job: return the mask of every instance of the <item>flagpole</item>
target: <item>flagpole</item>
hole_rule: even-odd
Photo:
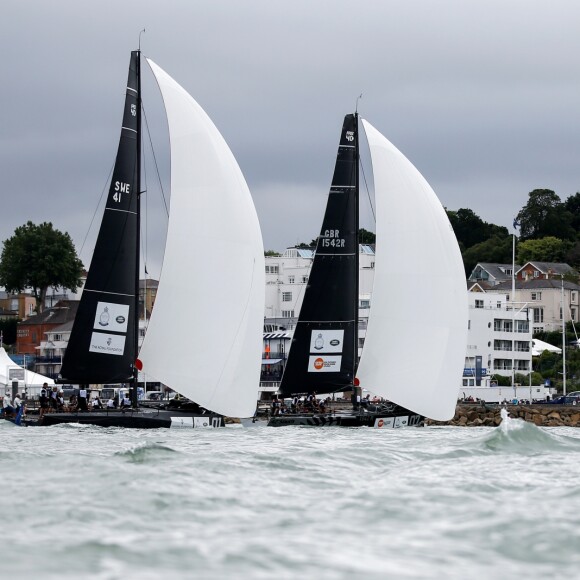
[[[512,253],[512,384],[514,391],[514,398],[516,398],[515,369],[515,301],[515,245],[516,236],[514,232],[513,236]],[[514,226],[515,228],[515,221]]]

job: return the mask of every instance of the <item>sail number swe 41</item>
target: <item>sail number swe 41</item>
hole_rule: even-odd
[[[118,203],[121,203],[121,198],[123,193],[130,194],[130,185],[131,184],[117,181],[116,180],[114,188],[113,200]]]

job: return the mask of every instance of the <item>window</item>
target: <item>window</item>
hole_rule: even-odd
[[[304,275],[302,277],[302,283],[307,283],[308,281],[308,276]]]
[[[282,318],[293,318],[294,316],[294,310],[282,310]]]
[[[54,334],[53,339],[55,341],[61,341],[62,339],[62,335],[60,334]]]
[[[282,301],[286,302],[291,301],[292,301],[292,292],[282,292]]]
[[[279,267],[280,266],[276,265],[267,266],[269,265],[265,266],[265,270],[266,274],[270,273],[271,274],[278,274],[279,272]]]
[[[571,310],[571,318],[573,321],[577,321],[577,319],[576,308],[572,307]]]
[[[516,321],[516,332],[521,333],[525,333],[529,332],[529,323],[526,319],[525,321]]]
[[[295,282],[295,276],[291,275],[290,277],[289,275],[288,282],[290,284],[294,284]]]
[[[543,323],[544,321],[543,312],[543,308],[534,308],[533,311],[533,322],[536,323]]]
[[[364,300],[360,300],[359,305],[360,308],[362,309],[366,309],[370,308],[370,300],[366,299],[362,299]]]
[[[542,297],[542,293],[540,292],[532,292],[531,295],[531,300],[534,301],[541,301]]]
[[[508,340],[494,340],[494,350],[497,351],[511,351],[512,349],[512,342]]]
[[[573,303],[577,303],[577,293],[576,291],[572,291],[571,294],[571,302]]]
[[[533,277],[535,278],[539,278],[540,273],[538,272],[540,271],[535,270],[533,273]]]
[[[518,352],[529,352],[530,345],[528,341],[515,341],[515,350]]]
[[[484,307],[484,301],[482,300],[475,300],[475,308],[478,309],[483,309]]]
[[[502,304],[501,301],[498,301],[496,304],[497,309],[501,309]]]
[[[533,327],[533,333],[535,334],[541,332],[543,332],[543,327]]]

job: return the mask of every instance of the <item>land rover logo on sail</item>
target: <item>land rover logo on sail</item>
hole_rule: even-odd
[[[116,322],[119,324],[123,324],[125,321],[125,317],[121,315],[120,315],[116,317]]]
[[[347,131],[346,134],[346,140],[350,142],[354,141],[354,131]]]
[[[340,343],[341,342],[337,339],[334,339],[330,341],[330,345],[334,346],[338,346]]]

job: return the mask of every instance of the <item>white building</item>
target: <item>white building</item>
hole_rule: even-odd
[[[532,329],[528,317],[528,307],[516,304],[513,310],[506,294],[474,292],[468,292],[469,308],[469,326],[465,366],[462,387],[485,386],[492,386],[494,377],[498,375],[512,377],[512,373],[529,374],[532,368]]]

